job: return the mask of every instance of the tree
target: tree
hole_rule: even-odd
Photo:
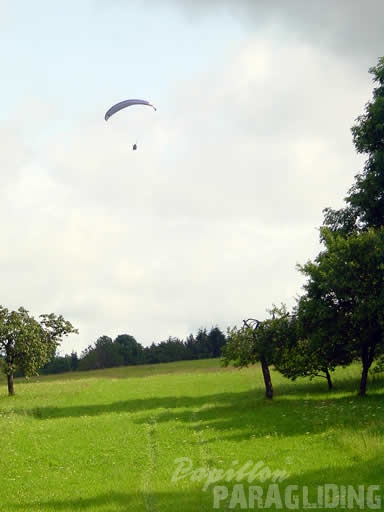
[[[199,359],[205,359],[210,357],[210,346],[208,334],[206,328],[200,328],[194,338],[195,342],[193,346],[195,357]]]
[[[307,377],[311,379],[315,377],[326,378],[329,390],[333,388],[331,373],[338,365],[347,366],[353,359],[348,349],[347,340],[344,340],[339,330],[338,313],[334,306],[328,302],[305,296],[300,298],[297,306],[290,320],[291,324],[291,334],[281,346],[277,357],[275,357],[275,368],[288,378],[295,381],[298,377]]]
[[[14,374],[18,369],[22,371],[26,377],[38,374],[39,369],[48,362],[61,342],[63,337],[69,334],[78,332],[73,326],[60,315],[58,316],[52,313],[40,315],[37,321],[27,310],[21,307],[16,311],[10,311],[0,305],[0,354],[4,360],[4,368],[7,376],[8,394],[14,395]]]
[[[187,338],[185,343],[186,349],[188,354],[186,358],[191,359],[213,358],[220,357],[222,348],[226,342],[225,334],[216,326],[211,328],[212,329],[208,332],[206,328],[200,328],[195,336],[191,334]]]
[[[79,371],[85,371],[95,369],[98,369],[97,356],[95,349],[93,345],[88,345],[81,353],[78,366]]]
[[[72,351],[70,355],[70,360],[71,360],[70,364],[70,368],[72,371],[76,371],[78,368],[79,364],[79,360],[78,355],[76,351]]]
[[[217,326],[212,328],[208,334],[208,341],[210,352],[211,357],[215,358],[220,357],[223,348],[226,342],[226,336]]]
[[[77,352],[73,351],[70,355],[66,354],[65,356],[56,355],[56,351],[48,363],[44,365],[41,369],[39,373],[48,374],[54,374],[67,372],[72,371],[77,371],[79,364],[79,360]]]
[[[67,372],[71,371],[71,358],[69,355],[61,356],[54,354],[48,363],[44,367],[39,370],[39,373],[44,374],[55,374]]]
[[[120,349],[119,345],[113,342],[109,336],[103,335],[96,340],[94,349],[96,354],[97,369],[106,368],[120,366],[124,364],[124,360],[122,354],[120,353]]]
[[[144,360],[150,364],[157,363],[164,363],[168,362],[186,360],[190,357],[185,343],[181,340],[175,337],[170,337],[165,341],[163,341],[158,344],[152,344],[151,346],[144,349]]]
[[[160,362],[159,359],[157,351],[157,346],[154,342],[148,347],[144,347],[143,350],[143,362],[146,364],[156,364]]]
[[[359,392],[361,396],[366,394],[368,372],[372,364],[384,351],[384,228],[374,230],[372,228],[346,236],[323,227],[322,234],[326,249],[318,255],[314,262],[309,262],[299,269],[309,278],[305,286],[306,292],[305,301],[310,304],[318,325],[312,325],[311,334],[326,342],[326,351],[331,347],[341,346],[342,358],[359,358],[362,363],[362,371]]]
[[[99,337],[93,345],[89,345],[82,353],[78,366],[79,370],[83,370],[100,369],[119,366],[124,364],[122,356],[120,352],[120,347],[115,343],[112,340],[109,336],[104,335]]]
[[[325,244],[326,250],[320,254],[314,263],[309,263],[300,270],[309,277],[307,289],[307,299],[317,313],[318,327],[312,321],[312,334],[320,337],[328,348],[334,346],[343,347],[344,355],[361,358],[363,368],[360,385],[360,395],[366,394],[368,371],[372,363],[382,350],[382,320],[381,313],[383,288],[382,263],[382,230],[384,226],[384,57],[380,57],[376,66],[368,70],[373,76],[374,87],[372,98],[365,106],[364,113],[356,119],[356,123],[351,129],[355,148],[358,153],[368,155],[363,171],[355,176],[355,182],[345,198],[346,206],[338,211],[326,207],[323,228],[321,232],[321,241]]]
[[[141,361],[143,354],[143,348],[141,344],[137,342],[135,338],[128,334],[120,334],[115,338],[114,342],[119,349],[119,351],[123,359],[124,364],[127,365],[137,364]]]
[[[353,142],[358,153],[368,155],[364,170],[355,176],[355,181],[345,199],[347,206],[337,211],[327,207],[324,211],[325,215],[324,226],[329,227],[333,230],[345,234],[367,229],[371,227],[376,228],[384,226],[384,57],[380,57],[376,66],[369,69],[369,73],[373,75],[373,80],[376,86],[373,91],[372,100],[366,104],[364,113],[356,119],[356,123],[352,128]]]
[[[275,363],[283,346],[294,332],[291,326],[290,316],[285,306],[283,305],[279,308],[275,306],[270,310],[271,318],[261,322],[255,319],[244,320],[241,328],[234,327],[228,330],[227,341],[223,351],[223,362],[226,366],[230,364],[239,367],[247,366],[256,362],[260,362],[261,364],[265,388],[265,396],[269,399],[273,399],[273,387],[270,373],[269,366]]]

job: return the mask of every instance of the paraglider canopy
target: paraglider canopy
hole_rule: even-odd
[[[152,107],[156,112],[156,107],[149,102],[145,100],[139,99],[128,99],[117,103],[110,108],[105,114],[105,121],[106,121],[113,115],[119,111],[127,107],[134,105],[142,105]]]

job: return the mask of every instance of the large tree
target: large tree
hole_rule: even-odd
[[[324,210],[325,214],[324,225],[334,230],[346,234],[356,231],[364,230],[370,227],[376,228],[384,226],[384,57],[380,57],[377,65],[368,70],[373,77],[374,87],[371,101],[366,104],[364,113],[356,119],[356,123],[352,128],[353,142],[358,153],[368,155],[363,171],[355,176],[355,181],[346,198],[346,206],[338,211],[328,207]]]
[[[299,377],[321,377],[326,379],[329,390],[333,388],[331,373],[337,366],[346,366],[351,363],[353,359],[347,339],[344,338],[341,327],[341,320],[339,311],[335,306],[331,294],[322,294],[321,289],[312,289],[310,294],[305,295],[299,299],[291,319],[293,333],[280,348],[278,355],[275,359],[275,366],[285,377],[295,380]]]
[[[315,312],[309,329],[318,339],[322,338],[326,346],[343,347],[342,351],[347,358],[359,356],[363,367],[360,385],[360,394],[364,395],[366,391],[368,371],[372,363],[382,350],[383,338],[382,311],[383,301],[383,268],[384,186],[384,57],[381,57],[376,65],[368,70],[373,77],[374,87],[371,100],[365,105],[364,113],[356,119],[356,123],[352,128],[353,142],[357,152],[368,156],[363,171],[356,175],[354,183],[345,199],[346,205],[341,210],[325,209],[324,227],[319,231],[326,248],[318,257],[314,263],[309,263],[300,269],[309,278],[305,300]]]
[[[11,311],[0,305],[0,354],[4,362],[4,370],[7,376],[8,391],[9,395],[14,395],[14,374],[18,369],[22,371],[26,377],[38,374],[39,369],[49,361],[65,335],[78,332],[62,315],[48,314],[40,315],[38,320],[31,316],[27,310],[21,307],[16,311]]]
[[[318,324],[312,324],[309,334],[325,341],[325,349],[339,346],[343,357],[347,362],[349,358],[360,358],[362,365],[362,371],[360,385],[360,394],[364,396],[366,392],[368,372],[374,360],[382,354],[384,349],[384,228],[367,230],[353,233],[347,236],[323,227],[322,232],[325,248],[317,257],[314,262],[309,262],[301,267],[301,272],[307,277],[305,301],[311,305],[313,317]]]

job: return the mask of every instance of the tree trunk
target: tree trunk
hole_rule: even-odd
[[[8,391],[8,395],[10,396],[14,395],[14,378],[13,374],[9,374],[7,375]]]
[[[326,369],[324,370],[326,375],[328,385],[328,389],[330,390],[333,389],[333,384],[331,378],[330,372],[329,372],[328,368],[324,368]]]
[[[261,357],[260,360],[265,384],[266,392],[265,394],[266,398],[271,399],[273,398],[273,389],[269,368],[267,362],[265,358],[266,357]]]
[[[376,336],[372,336],[370,345],[366,344],[362,346],[362,353],[361,357],[362,361],[362,366],[363,368],[360,382],[359,395],[364,397],[366,394],[367,383],[368,377],[368,373],[374,359],[377,342],[379,335],[375,332]]]
[[[365,396],[366,394],[367,381],[368,377],[368,373],[370,365],[368,364],[363,364],[363,368],[361,377],[360,384],[359,395],[361,396]]]

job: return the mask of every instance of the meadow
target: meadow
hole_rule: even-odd
[[[335,389],[329,392],[323,379],[290,382],[273,371],[275,398],[271,402],[264,398],[262,375],[259,366],[244,369],[222,368],[218,359],[146,366],[128,367],[34,378],[29,381],[16,380],[14,397],[8,397],[5,382],[1,382],[0,395],[1,463],[0,512],[60,512],[193,511],[258,509],[261,505],[272,510],[304,509],[307,501],[318,504],[318,486],[333,485],[332,492],[336,493],[352,487],[377,485],[374,507],[384,510],[384,443],[384,379],[371,377],[367,398],[357,397],[359,366],[338,369],[334,376]],[[273,482],[283,494],[287,486],[297,486],[289,505],[284,498],[280,507]],[[338,497],[339,506],[333,509],[360,510],[358,503]],[[302,496],[302,488],[308,488],[308,496]],[[254,478],[248,483],[252,469]],[[376,501],[381,494],[382,504]]]

